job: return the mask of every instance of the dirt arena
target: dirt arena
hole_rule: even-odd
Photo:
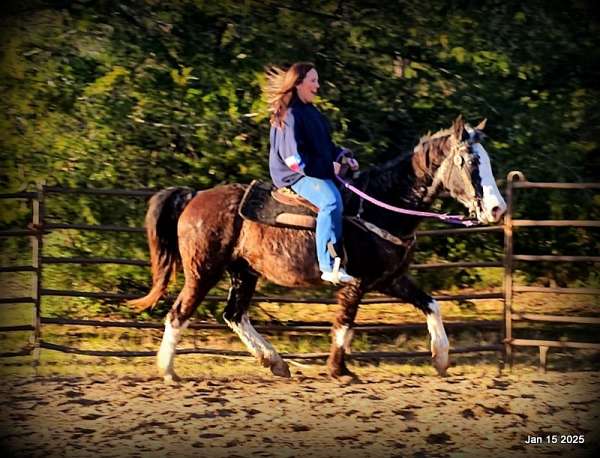
[[[4,376],[0,389],[1,403],[1,444],[3,456],[66,457],[161,457],[165,456],[224,457],[315,457],[474,456],[593,456],[599,444],[600,382],[599,372],[538,373],[533,370],[507,372],[477,371],[441,378],[429,375],[399,375],[373,368],[362,370],[360,382],[343,385],[329,379],[318,369],[294,370],[291,380],[274,379],[263,374],[225,377],[185,377],[178,386],[166,386],[150,375],[112,377],[106,374],[82,377],[48,376],[28,377]],[[542,438],[543,444],[525,444],[529,436]],[[584,444],[561,444],[561,442],[580,442]]]

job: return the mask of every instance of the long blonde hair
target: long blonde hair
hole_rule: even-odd
[[[296,86],[302,82],[309,71],[315,68],[315,65],[309,62],[296,62],[287,71],[277,67],[272,67],[266,72],[267,82],[264,88],[264,92],[271,114],[270,120],[272,125],[282,126],[289,105],[296,90]]]

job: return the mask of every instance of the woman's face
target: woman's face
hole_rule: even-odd
[[[318,80],[318,74],[315,69],[311,69],[306,75],[304,79],[296,87],[299,98],[305,103],[311,103],[315,97],[320,86]]]

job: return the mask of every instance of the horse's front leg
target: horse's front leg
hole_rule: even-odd
[[[441,376],[445,376],[449,363],[449,342],[443,324],[439,303],[426,293],[419,288],[408,276],[403,276],[398,278],[390,285],[379,291],[412,304],[425,313],[428,329],[431,339],[431,344],[432,362],[437,371]]]
[[[327,362],[329,373],[333,378],[342,378],[344,377],[355,378],[355,376],[347,367],[345,363],[345,354],[349,351],[353,333],[352,329],[359,305],[364,292],[357,280],[347,285],[339,290],[337,297],[338,303],[340,307],[332,328],[332,343],[329,357]]]
[[[251,324],[248,314],[249,305],[257,283],[258,277],[253,273],[249,271],[247,267],[240,268],[231,267],[230,272],[232,285],[230,289],[226,307],[223,316],[224,320],[231,329],[237,334],[253,356],[265,367],[269,367],[274,375],[288,378],[291,376],[288,365],[277,352],[270,342],[261,336]]]

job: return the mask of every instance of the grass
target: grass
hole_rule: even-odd
[[[50,350],[41,349],[37,365],[32,356],[8,358],[0,358],[0,376],[11,375],[29,376],[34,375],[89,376],[101,375],[112,376],[137,376],[152,377],[156,375],[153,357],[124,358],[120,357],[96,357],[68,354]],[[162,332],[158,330],[115,329],[49,325],[44,327],[43,337],[46,341],[84,349],[139,350],[157,351]],[[199,355],[180,355],[177,359],[178,370],[184,377],[200,377],[267,376],[269,370],[259,367],[251,357],[219,357]],[[357,333],[352,344],[353,352],[374,351],[429,351],[429,340],[425,326],[420,330],[382,335]],[[394,361],[352,360],[351,366],[358,374],[417,375],[436,375],[427,358],[412,358]],[[330,343],[329,334],[285,334],[275,333],[267,337],[281,353],[328,352]],[[234,334],[226,330],[221,331],[187,330],[178,348],[213,348],[237,350],[244,350],[244,346]],[[549,357],[549,370],[600,370],[600,358],[598,352],[577,350],[551,350]],[[453,355],[452,375],[468,374],[478,371],[498,371],[501,365],[501,354],[497,352]],[[500,340],[497,331],[448,330],[452,348],[496,343]],[[292,372],[317,375],[326,373],[323,360],[305,360],[299,362],[291,361]],[[536,369],[538,362],[537,348],[517,349],[515,361],[519,371],[523,368]],[[30,332],[2,334],[2,352],[19,342],[24,345],[29,342]]]
[[[157,378],[154,357],[128,358],[79,356],[47,350],[41,350],[39,363],[35,364],[32,356],[3,359],[0,365],[0,377],[19,376],[27,377],[36,376],[117,377]],[[176,368],[179,375],[185,378],[209,379],[214,378],[272,378],[269,370],[260,366],[251,357],[220,357],[197,355],[179,355],[176,361]],[[504,366],[499,353],[456,355],[452,356],[452,365],[449,371],[449,376],[502,374],[538,372],[537,357],[537,349],[523,349],[516,352],[513,369]],[[360,377],[371,379],[410,376],[427,376],[435,377],[436,373],[428,358],[413,358],[400,361],[351,360],[348,367]],[[579,350],[550,351],[547,370],[564,372],[583,371],[600,371],[600,360],[596,352]],[[289,362],[293,376],[327,377],[325,361],[299,361],[293,360]]]
[[[146,373],[150,376],[155,373],[153,358],[98,358],[41,350],[39,363],[34,370],[33,357],[0,358],[0,375],[15,373],[25,375],[37,372],[43,374],[91,374],[104,373],[127,374]],[[352,346],[353,351],[428,351],[429,343],[424,315],[410,305],[394,304],[361,305],[357,319],[358,324],[383,323],[423,323],[420,329],[392,334],[356,333]],[[162,335],[162,330],[145,330],[72,326],[42,325],[42,337],[45,341],[83,349],[98,350],[157,350]],[[122,304],[103,304],[89,299],[45,297],[42,304],[43,316],[64,316],[81,318],[158,320],[168,309],[168,305],[152,314],[136,315]],[[514,309],[525,312],[565,315],[598,316],[599,297],[581,295],[519,294],[514,298]],[[260,303],[252,307],[252,319],[260,321],[280,321],[333,322],[338,307],[324,304]],[[185,373],[227,376],[231,374],[265,374],[264,368],[258,368],[251,358],[231,359],[191,355],[178,357],[178,363]],[[504,304],[499,300],[479,300],[475,301],[442,301],[442,312],[445,322],[476,320],[502,320]],[[516,325],[515,336],[520,337],[597,341],[595,326],[548,326],[528,323]],[[326,333],[303,333],[269,334],[268,338],[281,353],[329,352],[330,334]],[[202,348],[246,350],[238,338],[228,330],[204,331],[187,330],[179,348]],[[581,351],[559,352],[551,349],[549,358],[550,366],[562,370],[577,368],[598,370],[598,353]],[[500,343],[501,335],[495,331],[480,331],[473,328],[460,330],[448,329],[452,348]],[[429,361],[420,359],[391,363],[354,361],[353,365],[357,371],[370,369],[393,368],[392,372],[433,374]],[[31,324],[33,317],[33,307],[28,304],[4,304],[0,316],[0,326]],[[479,367],[497,370],[499,355],[495,353],[454,356],[457,365],[452,371],[468,371]],[[16,351],[30,343],[32,332],[0,333],[0,352]],[[262,285],[261,294],[272,295],[278,294],[329,298],[333,296],[331,288],[316,292],[310,290],[292,291],[271,285]],[[536,368],[537,363],[537,349],[519,349],[517,365]],[[27,295],[30,287],[24,278],[4,283],[11,296]],[[302,363],[302,367],[323,371],[323,365]],[[438,294],[459,293],[455,291],[438,291]],[[224,294],[222,284],[215,294]],[[498,277],[487,279],[497,283]]]

